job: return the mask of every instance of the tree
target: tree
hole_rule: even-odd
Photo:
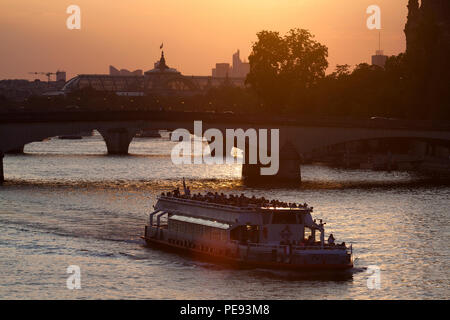
[[[270,31],[262,31],[257,34],[258,41],[253,44],[252,51],[249,57],[250,67],[250,72],[247,77],[246,82],[260,97],[270,110],[279,110],[280,107],[288,105],[293,106],[301,105],[302,100],[306,97],[308,89],[315,85],[321,78],[325,77],[325,72],[328,65],[328,48],[315,40],[313,35],[309,31],[302,29],[291,29],[283,38],[278,32]]]

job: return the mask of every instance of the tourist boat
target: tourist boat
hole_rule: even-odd
[[[191,195],[188,187],[182,195],[179,189],[159,195],[153,212],[149,216],[149,224],[145,226],[144,239],[148,245],[174,250],[191,256],[196,259],[206,259],[239,267],[299,270],[345,270],[353,267],[352,248],[344,243],[336,244],[332,235],[325,242],[325,222],[313,220],[311,213],[314,209],[306,204],[289,204],[274,200],[270,201],[263,198],[217,194],[213,193]],[[318,231],[321,235],[316,239]]]

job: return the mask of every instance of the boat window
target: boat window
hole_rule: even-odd
[[[223,230],[220,230],[221,236],[221,240],[227,240],[228,236],[227,238],[227,231]]]
[[[305,227],[304,230],[304,238],[303,242],[306,243],[313,244],[315,241],[315,234],[313,237],[313,233],[311,229],[307,227]]]
[[[212,240],[220,240],[220,234],[219,229],[213,228],[212,227],[211,232]]]
[[[169,220],[173,220],[185,222],[192,224],[197,224],[205,226],[213,227],[227,230],[230,227],[229,224],[215,221],[208,220],[200,218],[192,217],[177,215],[172,215]]]
[[[198,224],[194,225],[194,234],[197,235],[201,235],[202,233],[202,226],[200,225],[196,225]]]
[[[178,225],[179,223],[177,221],[169,220],[169,230],[177,232],[175,231],[178,231]]]
[[[304,239],[308,239],[312,234],[311,229],[307,227],[305,227],[304,230]]]
[[[241,242],[242,243],[258,243],[259,241],[259,226],[255,225],[247,225],[243,226],[239,226],[230,231],[230,236],[231,240],[237,240]]]
[[[183,221],[179,221],[174,219],[169,219],[169,230],[176,232],[194,235],[198,237],[202,237],[204,239],[211,240],[209,239],[216,240],[228,240],[228,234],[227,230],[223,229],[223,224],[214,224],[220,226],[219,228],[215,227],[198,224],[191,223]]]
[[[288,212],[274,212],[273,215],[272,220],[272,224],[295,224],[297,223],[296,214],[295,214]]]
[[[180,223],[180,227],[179,227],[178,231],[184,233],[186,232],[186,223]]]
[[[211,237],[210,228],[206,226],[202,226],[202,232],[203,238],[208,239],[208,240],[212,238]]]

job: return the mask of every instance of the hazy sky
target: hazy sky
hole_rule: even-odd
[[[397,54],[405,50],[404,26],[406,21],[408,0],[219,0],[152,0],[0,0],[0,78],[34,78],[27,72],[66,70],[69,78],[80,73],[108,73],[109,64],[119,68],[149,70],[160,55],[159,45],[163,42],[167,63],[184,74],[209,75],[216,62],[231,62],[231,55],[237,48],[241,49],[241,57],[247,58],[252,44],[256,39],[256,33],[264,29],[285,32],[296,27],[309,29],[319,41],[328,46],[330,66],[334,68],[336,64],[354,64],[370,61],[370,57],[378,47],[378,31],[371,31],[366,28],[367,7],[374,4],[380,6],[382,11],[382,47],[388,55]],[[67,15],[66,10],[71,3],[81,7],[81,30],[68,30],[66,26]]]

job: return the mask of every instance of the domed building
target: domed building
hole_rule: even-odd
[[[188,77],[184,76],[177,70],[168,66],[164,56],[164,51],[162,51],[160,60],[154,63],[154,68],[144,73],[144,90],[147,92],[155,92],[155,93],[167,95],[184,93],[185,94],[195,94],[200,92],[201,88],[193,80]]]
[[[225,79],[206,76],[189,76],[183,75],[177,69],[168,67],[164,54],[162,50],[160,59],[154,64],[154,68],[145,72],[144,75],[136,75],[131,73],[126,75],[86,74],[81,74],[73,78],[67,82],[63,89],[64,93],[69,93],[84,88],[90,87],[99,91],[103,91],[114,92],[119,95],[133,96],[152,95],[169,95],[180,96],[200,94],[205,93],[210,87],[217,87],[221,85],[230,85],[244,87],[245,78],[229,78]]]

